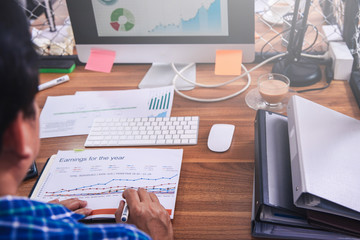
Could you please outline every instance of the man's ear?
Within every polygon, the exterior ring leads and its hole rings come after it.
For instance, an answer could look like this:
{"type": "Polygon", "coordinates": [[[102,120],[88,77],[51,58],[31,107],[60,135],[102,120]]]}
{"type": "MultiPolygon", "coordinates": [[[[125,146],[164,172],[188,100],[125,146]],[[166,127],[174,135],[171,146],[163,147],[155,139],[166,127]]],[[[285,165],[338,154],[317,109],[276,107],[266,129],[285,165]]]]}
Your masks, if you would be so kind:
{"type": "Polygon", "coordinates": [[[31,148],[28,144],[28,135],[32,133],[29,132],[31,130],[29,124],[29,122],[25,119],[22,111],[19,111],[15,119],[9,126],[5,131],[3,137],[3,151],[10,153],[10,152],[17,155],[21,159],[29,157],[31,154],[31,148]]]}

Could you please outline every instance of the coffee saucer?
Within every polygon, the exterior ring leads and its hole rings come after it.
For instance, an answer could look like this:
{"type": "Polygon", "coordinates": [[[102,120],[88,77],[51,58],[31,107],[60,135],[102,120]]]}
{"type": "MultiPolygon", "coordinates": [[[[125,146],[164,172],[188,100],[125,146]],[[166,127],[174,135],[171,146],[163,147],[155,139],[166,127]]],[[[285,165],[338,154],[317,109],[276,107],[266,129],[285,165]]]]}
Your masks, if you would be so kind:
{"type": "Polygon", "coordinates": [[[261,96],[257,88],[253,88],[255,89],[250,90],[245,97],[245,101],[247,105],[251,108],[255,110],[261,109],[273,112],[282,113],[286,112],[287,103],[289,99],[290,93],[277,105],[270,105],[265,102],[265,101],[261,96]]]}
{"type": "Polygon", "coordinates": [[[267,22],[271,24],[274,24],[279,25],[283,24],[283,19],[282,17],[278,15],[274,15],[271,10],[269,10],[265,12],[262,16],[263,19],[267,22]]]}

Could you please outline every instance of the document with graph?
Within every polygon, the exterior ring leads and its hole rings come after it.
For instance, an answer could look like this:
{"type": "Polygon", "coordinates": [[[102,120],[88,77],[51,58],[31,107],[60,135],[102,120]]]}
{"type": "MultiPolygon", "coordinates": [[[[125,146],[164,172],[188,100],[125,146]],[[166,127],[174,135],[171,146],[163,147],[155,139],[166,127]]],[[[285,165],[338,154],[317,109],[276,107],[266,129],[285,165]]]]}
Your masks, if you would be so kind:
{"type": "Polygon", "coordinates": [[[71,198],[77,198],[88,201],[88,207],[94,211],[87,219],[108,218],[114,218],[114,214],[120,203],[124,190],[130,188],[134,189],[143,188],[150,192],[155,193],[164,207],[168,212],[172,220],[174,216],[175,205],[182,160],[183,149],[156,149],[122,148],[120,149],[104,149],[77,151],[60,151],[49,159],[35,187],[30,196],[31,199],[47,202],[56,199],[63,200],[71,198]]]}
{"type": "Polygon", "coordinates": [[[96,118],[141,117],[170,117],[173,102],[174,88],[173,86],[155,88],[112,91],[92,91],[78,92],[74,95],[58,96],[52,96],[48,97],[40,116],[40,138],[46,138],[77,135],[84,135],[89,133],[94,119],[96,118]]]}

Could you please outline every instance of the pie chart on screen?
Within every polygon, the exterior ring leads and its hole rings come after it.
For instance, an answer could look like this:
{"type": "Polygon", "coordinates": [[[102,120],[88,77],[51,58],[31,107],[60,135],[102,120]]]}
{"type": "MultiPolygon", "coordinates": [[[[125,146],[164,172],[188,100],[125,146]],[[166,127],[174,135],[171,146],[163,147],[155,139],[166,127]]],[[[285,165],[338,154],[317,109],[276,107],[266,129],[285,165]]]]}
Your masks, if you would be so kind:
{"type": "Polygon", "coordinates": [[[111,20],[110,24],[113,29],[117,31],[130,31],[135,25],[135,18],[133,14],[128,10],[124,8],[118,8],[113,11],[111,15],[111,20]]]}
{"type": "Polygon", "coordinates": [[[117,2],[117,0],[99,0],[99,2],[105,5],[111,5],[117,2]]]}

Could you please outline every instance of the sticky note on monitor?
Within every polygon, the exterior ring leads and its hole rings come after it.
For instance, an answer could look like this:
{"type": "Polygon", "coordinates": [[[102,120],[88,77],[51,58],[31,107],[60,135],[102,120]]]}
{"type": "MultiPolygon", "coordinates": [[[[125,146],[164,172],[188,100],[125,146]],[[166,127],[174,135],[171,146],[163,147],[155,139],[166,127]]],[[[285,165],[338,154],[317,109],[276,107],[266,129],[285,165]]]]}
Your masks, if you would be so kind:
{"type": "Polygon", "coordinates": [[[99,49],[91,49],[90,57],[89,58],[85,67],[86,70],[89,70],[101,72],[110,73],[114,62],[115,60],[116,52],[114,51],[99,49]]]}
{"type": "Polygon", "coordinates": [[[242,50],[217,50],[216,52],[215,73],[217,75],[240,75],[241,73],[242,57],[242,50]]]}

